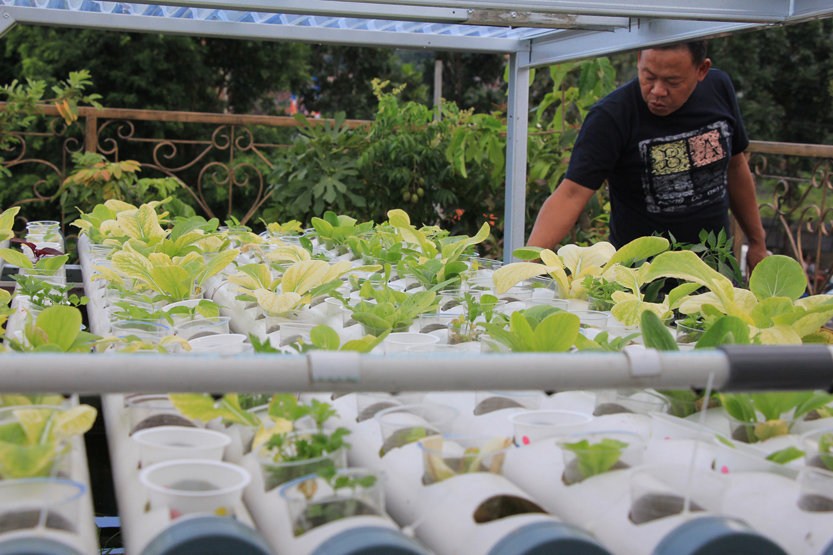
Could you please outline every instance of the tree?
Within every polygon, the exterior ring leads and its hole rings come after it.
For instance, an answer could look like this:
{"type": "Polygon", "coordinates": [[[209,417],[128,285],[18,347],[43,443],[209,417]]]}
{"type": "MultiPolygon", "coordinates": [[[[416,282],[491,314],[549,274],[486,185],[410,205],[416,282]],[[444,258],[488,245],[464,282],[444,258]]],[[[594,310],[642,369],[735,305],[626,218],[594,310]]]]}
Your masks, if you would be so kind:
{"type": "Polygon", "coordinates": [[[505,66],[505,56],[494,54],[477,54],[457,52],[437,52],[433,59],[426,60],[423,72],[423,81],[433,92],[434,64],[437,59],[443,62],[443,82],[442,97],[455,103],[462,109],[474,108],[477,113],[487,113],[504,110],[507,86],[503,79],[505,66]]]}
{"type": "Polygon", "coordinates": [[[320,112],[323,117],[331,117],[339,111],[345,111],[348,119],[372,119],[376,111],[377,102],[370,82],[375,78],[398,85],[406,84],[401,96],[406,101],[411,100],[424,103],[428,101],[429,89],[422,82],[422,75],[411,64],[403,63],[393,50],[381,48],[344,47],[328,45],[316,45],[311,48],[309,60],[312,81],[300,91],[300,104],[310,112],[320,112]]]}
{"type": "Polygon", "coordinates": [[[15,79],[33,78],[52,82],[72,71],[84,68],[89,69],[96,92],[102,95],[102,104],[108,107],[126,108],[220,112],[226,109],[239,113],[248,113],[270,92],[297,87],[308,78],[306,62],[308,47],[303,44],[196,38],[168,35],[109,32],[42,27],[17,26],[4,37],[5,48],[0,69],[0,83],[7,83],[15,79]]]}

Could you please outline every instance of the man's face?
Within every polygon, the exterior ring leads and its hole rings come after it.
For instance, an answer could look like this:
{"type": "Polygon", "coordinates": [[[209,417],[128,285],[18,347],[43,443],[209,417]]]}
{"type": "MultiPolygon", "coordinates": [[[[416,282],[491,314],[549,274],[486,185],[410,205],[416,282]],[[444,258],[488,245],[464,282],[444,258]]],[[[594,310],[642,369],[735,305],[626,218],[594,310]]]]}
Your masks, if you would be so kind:
{"type": "Polygon", "coordinates": [[[695,66],[691,54],[686,47],[667,50],[644,50],[638,54],[638,78],[643,98],[652,113],[659,116],[666,116],[678,110],[688,99],[693,92],[698,82],[702,81],[708,72],[711,62],[707,58],[700,67],[695,66]]]}

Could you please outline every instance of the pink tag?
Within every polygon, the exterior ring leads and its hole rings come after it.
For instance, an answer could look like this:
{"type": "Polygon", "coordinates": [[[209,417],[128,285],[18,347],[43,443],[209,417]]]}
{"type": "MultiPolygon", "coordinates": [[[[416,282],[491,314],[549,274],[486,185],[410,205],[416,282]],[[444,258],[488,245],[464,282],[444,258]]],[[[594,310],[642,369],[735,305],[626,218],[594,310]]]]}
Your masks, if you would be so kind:
{"type": "Polygon", "coordinates": [[[668,440],[672,439],[668,436],[667,436],[663,439],[668,440]]]}
{"type": "Polygon", "coordinates": [[[728,467],[724,465],[724,466],[721,467],[721,473],[726,474],[730,473],[728,467]]]}
{"type": "Polygon", "coordinates": [[[525,445],[529,445],[530,443],[530,441],[528,437],[527,436],[523,436],[522,439],[522,443],[525,445]]]}

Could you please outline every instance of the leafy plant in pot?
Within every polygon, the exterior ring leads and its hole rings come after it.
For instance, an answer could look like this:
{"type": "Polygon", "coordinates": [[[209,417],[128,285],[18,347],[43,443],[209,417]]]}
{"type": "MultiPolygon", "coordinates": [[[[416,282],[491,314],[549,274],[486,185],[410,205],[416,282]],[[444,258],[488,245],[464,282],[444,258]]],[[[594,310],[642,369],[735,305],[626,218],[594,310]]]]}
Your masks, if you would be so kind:
{"type": "MultiPolygon", "coordinates": [[[[90,352],[94,344],[100,337],[82,330],[82,316],[80,310],[74,307],[62,305],[56,305],[43,309],[34,320],[31,314],[26,314],[26,322],[20,338],[4,335],[9,349],[19,352],[90,352]]],[[[6,348],[0,345],[0,351],[6,348]]]]}
{"type": "Polygon", "coordinates": [[[794,422],[809,412],[830,403],[833,399],[833,395],[819,392],[805,391],[807,392],[773,392],[749,394],[721,394],[720,396],[724,409],[732,419],[732,438],[742,442],[753,443],[788,434],[794,422]]]}
{"type": "Polygon", "coordinates": [[[384,497],[379,473],[363,469],[337,469],[333,466],[328,466],[319,470],[316,476],[298,479],[285,485],[280,492],[286,501],[293,527],[293,535],[299,536],[312,529],[344,518],[366,515],[384,515],[384,497]]]}
{"type": "Polygon", "coordinates": [[[71,448],[69,441],[72,437],[82,435],[92,427],[97,413],[95,409],[87,405],[81,405],[67,409],[61,406],[21,405],[0,409],[0,476],[4,479],[13,479],[54,476],[62,471],[60,465],[62,458],[71,448]]]}
{"type": "Polygon", "coordinates": [[[259,462],[263,473],[265,490],[269,491],[283,484],[310,474],[320,473],[329,469],[335,470],[346,466],[346,450],[350,446],[344,439],[351,431],[340,427],[331,431],[325,430],[325,422],[338,413],[328,404],[315,400],[309,405],[299,404],[293,395],[285,394],[278,394],[270,401],[268,416],[278,422],[290,423],[281,427],[284,433],[273,433],[267,438],[264,433],[255,437],[254,447],[258,449],[259,462]],[[311,422],[312,426],[299,426],[299,421],[311,422]]]}
{"type": "Polygon", "coordinates": [[[49,248],[39,249],[35,244],[16,239],[12,240],[25,244],[31,248],[36,260],[32,262],[24,253],[8,248],[0,249],[0,255],[7,263],[12,264],[20,268],[20,274],[28,275],[39,279],[61,284],[65,283],[64,269],[63,268],[69,257],[59,251],[49,248]]]}
{"type": "Polygon", "coordinates": [[[448,344],[456,344],[479,340],[483,330],[477,330],[478,319],[482,317],[482,321],[486,323],[491,322],[498,304],[498,298],[492,295],[483,295],[478,299],[473,295],[467,292],[463,296],[462,304],[464,309],[462,314],[448,324],[448,344]]]}
{"type": "Polygon", "coordinates": [[[390,302],[371,303],[364,300],[352,307],[353,319],[363,325],[365,333],[376,336],[389,332],[407,331],[413,322],[414,318],[423,313],[429,312],[436,307],[436,294],[431,291],[423,291],[412,294],[408,294],[406,299],[397,306],[390,302]]]}

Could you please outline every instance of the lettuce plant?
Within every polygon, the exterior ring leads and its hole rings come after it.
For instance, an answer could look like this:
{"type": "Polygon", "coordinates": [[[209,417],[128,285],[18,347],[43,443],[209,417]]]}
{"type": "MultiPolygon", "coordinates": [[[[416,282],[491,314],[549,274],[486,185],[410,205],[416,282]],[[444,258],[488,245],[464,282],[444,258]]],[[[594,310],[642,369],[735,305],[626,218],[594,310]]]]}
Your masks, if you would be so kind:
{"type": "MultiPolygon", "coordinates": [[[[310,344],[299,342],[291,343],[286,346],[302,354],[315,350],[330,350],[353,351],[364,353],[369,353],[387,337],[389,330],[377,336],[367,335],[359,339],[346,341],[342,346],[338,333],[330,327],[325,325],[320,325],[313,328],[310,332],[310,344]]],[[[281,354],[284,352],[272,346],[269,337],[262,341],[254,334],[250,334],[250,340],[256,352],[261,353],[281,354]]]]}
{"type": "Polygon", "coordinates": [[[508,331],[501,324],[493,323],[484,323],[480,324],[494,340],[506,346],[513,352],[567,352],[575,343],[580,331],[580,321],[578,316],[553,307],[541,306],[522,311],[514,312],[510,317],[508,331]],[[539,320],[538,314],[549,314],[539,320]]]}
{"type": "MultiPolygon", "coordinates": [[[[417,230],[411,223],[408,214],[399,208],[388,212],[389,224],[399,232],[404,242],[409,245],[418,246],[422,252],[423,258],[430,259],[439,258],[443,264],[457,261],[464,252],[469,248],[484,241],[489,235],[491,230],[488,223],[483,224],[476,235],[472,237],[465,236],[443,237],[432,241],[428,229],[417,230]]],[[[424,262],[421,258],[420,262],[424,262]]]]}
{"type": "Polygon", "coordinates": [[[70,449],[69,439],[75,436],[82,435],[92,427],[97,415],[96,409],[87,405],[81,405],[65,410],[55,407],[21,405],[12,410],[13,419],[0,425],[0,476],[4,479],[14,479],[50,476],[59,457],[70,449]]]}
{"type": "Polygon", "coordinates": [[[708,319],[716,320],[721,314],[737,318],[749,327],[748,334],[754,344],[801,344],[803,338],[816,333],[833,315],[833,297],[822,295],[800,298],[807,286],[807,278],[799,263],[791,258],[779,255],[767,257],[757,266],[750,277],[750,290],[735,288],[730,280],[708,266],[690,251],[665,252],[655,258],[643,277],[646,282],[666,277],[686,280],[706,287],[710,292],[690,297],[679,306],[680,312],[687,314],[701,313],[708,319]]]}
{"type": "Polygon", "coordinates": [[[818,447],[820,456],[822,462],[828,470],[833,471],[833,433],[828,433],[822,435],[819,439],[818,447]]]}
{"type": "Polygon", "coordinates": [[[807,392],[772,392],[749,394],[721,394],[720,398],[727,413],[736,420],[747,424],[742,427],[745,437],[741,438],[751,444],[789,433],[792,422],[810,412],[826,405],[833,401],[833,395],[819,392],[805,391],[807,392]]]}
{"type": "Polygon", "coordinates": [[[62,305],[53,305],[40,312],[35,320],[28,313],[21,340],[8,335],[4,336],[10,349],[20,352],[90,352],[94,342],[100,337],[82,330],[82,316],[80,310],[74,307],[62,305]]]}
{"type": "Polygon", "coordinates": [[[19,211],[20,207],[15,207],[4,210],[0,215],[0,242],[14,238],[14,233],[12,230],[15,217],[19,211]]]}
{"type": "Polygon", "coordinates": [[[329,250],[336,248],[339,254],[345,254],[347,251],[348,238],[373,230],[373,221],[356,224],[357,220],[345,215],[338,215],[331,211],[326,211],[323,218],[311,218],[311,224],[315,229],[322,244],[329,250]]]}
{"type": "Polygon", "coordinates": [[[360,302],[352,308],[354,319],[365,326],[367,330],[376,335],[409,327],[418,315],[430,311],[436,307],[436,294],[431,291],[423,291],[410,294],[398,305],[391,302],[382,302],[372,303],[365,301],[360,302]]]}
{"type": "Polygon", "coordinates": [[[559,443],[560,447],[575,453],[577,460],[577,468],[583,479],[598,475],[611,470],[618,461],[622,454],[629,444],[624,442],[608,438],[602,438],[599,443],[591,444],[588,439],[573,443],[559,443]]]}
{"type": "Polygon", "coordinates": [[[8,248],[0,249],[0,258],[3,258],[7,263],[12,264],[20,268],[40,270],[57,270],[64,266],[69,257],[59,251],[50,248],[38,249],[34,244],[21,241],[31,247],[37,261],[33,263],[24,253],[8,248]]]}
{"type": "Polygon", "coordinates": [[[632,264],[637,261],[646,259],[667,250],[669,244],[666,239],[659,237],[641,237],[617,250],[610,243],[600,242],[588,247],[580,247],[576,245],[567,245],[560,248],[556,254],[550,250],[536,247],[523,247],[514,251],[513,255],[524,260],[533,260],[540,257],[542,263],[521,262],[505,265],[496,271],[493,278],[498,294],[527,279],[546,274],[557,282],[562,298],[577,298],[585,295],[584,276],[603,276],[617,265],[632,264]]]}

